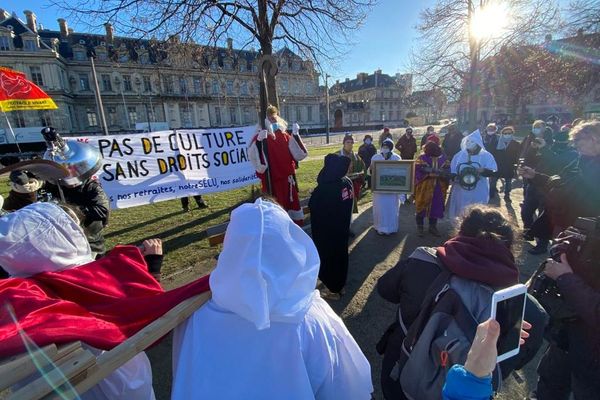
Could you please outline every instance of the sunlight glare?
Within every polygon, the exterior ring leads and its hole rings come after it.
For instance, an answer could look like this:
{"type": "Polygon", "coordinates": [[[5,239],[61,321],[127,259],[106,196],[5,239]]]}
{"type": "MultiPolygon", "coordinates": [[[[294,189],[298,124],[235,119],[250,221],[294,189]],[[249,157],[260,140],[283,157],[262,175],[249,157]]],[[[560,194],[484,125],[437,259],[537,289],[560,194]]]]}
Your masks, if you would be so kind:
{"type": "Polygon", "coordinates": [[[506,4],[495,2],[487,5],[475,11],[470,24],[470,31],[474,38],[479,41],[496,38],[502,35],[508,22],[508,10],[506,4]]]}

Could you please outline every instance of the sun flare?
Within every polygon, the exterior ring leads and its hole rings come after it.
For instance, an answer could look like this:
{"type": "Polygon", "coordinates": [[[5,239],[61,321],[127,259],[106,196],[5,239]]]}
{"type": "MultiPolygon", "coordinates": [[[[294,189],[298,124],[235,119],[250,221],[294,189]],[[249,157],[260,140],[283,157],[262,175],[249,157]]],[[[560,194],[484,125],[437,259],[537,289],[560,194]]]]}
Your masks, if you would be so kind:
{"type": "Polygon", "coordinates": [[[474,38],[479,41],[497,38],[503,34],[508,22],[508,9],[505,3],[494,2],[476,10],[472,17],[470,24],[470,31],[474,38]]]}

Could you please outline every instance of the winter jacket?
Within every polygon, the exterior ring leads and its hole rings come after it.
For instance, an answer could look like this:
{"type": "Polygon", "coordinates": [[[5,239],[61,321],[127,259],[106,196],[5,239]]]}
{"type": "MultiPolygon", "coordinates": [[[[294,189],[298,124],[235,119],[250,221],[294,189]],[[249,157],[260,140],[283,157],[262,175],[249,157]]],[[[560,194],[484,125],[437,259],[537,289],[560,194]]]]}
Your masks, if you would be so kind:
{"type": "Polygon", "coordinates": [[[377,149],[376,148],[373,144],[368,144],[364,143],[359,147],[358,151],[358,155],[363,161],[365,165],[365,169],[366,171],[369,167],[371,162],[372,157],[377,153],[377,149]]]}
{"type": "Polygon", "coordinates": [[[417,152],[417,145],[416,140],[413,135],[409,137],[407,134],[403,134],[398,140],[395,147],[399,152],[403,160],[412,160],[417,152]]]}
{"type": "MultiPolygon", "coordinates": [[[[109,219],[109,200],[101,185],[96,180],[88,179],[81,185],[71,188],[61,187],[67,203],[78,207],[85,217],[83,225],[88,241],[93,252],[100,254],[105,253],[105,240],[102,231],[107,224],[109,219]]],[[[46,184],[46,189],[56,199],[61,199],[57,185],[46,184]]]]}
{"type": "Polygon", "coordinates": [[[491,376],[480,378],[467,371],[464,366],[456,364],[449,371],[446,377],[446,382],[442,391],[443,400],[489,400],[492,395],[492,380],[491,376]]]}
{"type": "Polygon", "coordinates": [[[448,133],[445,137],[442,144],[442,148],[444,152],[450,161],[461,149],[461,144],[463,137],[460,133],[448,133]]]}
{"type": "Polygon", "coordinates": [[[505,150],[501,150],[495,149],[492,153],[497,163],[498,169],[496,176],[500,178],[513,178],[515,174],[515,164],[517,164],[519,156],[520,145],[517,141],[511,140],[505,150]]]}

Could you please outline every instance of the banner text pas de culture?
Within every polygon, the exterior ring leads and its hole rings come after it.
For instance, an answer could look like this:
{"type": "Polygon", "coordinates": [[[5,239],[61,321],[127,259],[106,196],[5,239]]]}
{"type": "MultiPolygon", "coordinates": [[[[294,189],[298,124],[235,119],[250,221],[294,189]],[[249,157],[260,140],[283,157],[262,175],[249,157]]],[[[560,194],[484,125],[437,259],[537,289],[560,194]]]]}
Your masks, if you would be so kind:
{"type": "Polygon", "coordinates": [[[193,195],[220,192],[238,188],[259,182],[254,169],[249,161],[247,149],[256,130],[255,126],[233,128],[219,128],[152,132],[139,134],[80,137],[71,139],[84,141],[99,149],[103,156],[103,166],[96,176],[110,199],[111,208],[124,208],[148,204],[193,195]]]}

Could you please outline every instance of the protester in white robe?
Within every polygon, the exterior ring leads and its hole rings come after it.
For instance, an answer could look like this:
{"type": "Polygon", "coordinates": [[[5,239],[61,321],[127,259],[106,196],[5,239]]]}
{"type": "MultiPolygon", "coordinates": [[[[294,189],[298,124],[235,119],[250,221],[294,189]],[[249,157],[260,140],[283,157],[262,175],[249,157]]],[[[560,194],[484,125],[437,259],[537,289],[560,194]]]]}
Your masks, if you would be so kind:
{"type": "MultiPolygon", "coordinates": [[[[374,191],[372,207],[373,213],[373,226],[377,233],[381,235],[388,235],[398,232],[399,228],[399,211],[401,195],[396,193],[387,193],[374,191]]],[[[371,169],[374,161],[398,161],[402,159],[401,156],[394,152],[394,142],[387,138],[383,143],[381,150],[371,158],[371,169]]]]}
{"type": "Polygon", "coordinates": [[[478,169],[479,179],[476,185],[472,190],[463,189],[456,179],[452,185],[449,204],[448,215],[452,219],[460,216],[465,207],[475,203],[488,204],[489,200],[489,177],[491,173],[497,171],[497,164],[492,154],[485,150],[479,129],[462,139],[461,146],[461,150],[453,158],[451,164],[451,173],[456,174],[468,166],[468,161],[473,162],[472,166],[478,169]]]}
{"type": "MultiPolygon", "coordinates": [[[[48,202],[35,203],[2,217],[0,224],[0,247],[2,266],[10,276],[27,277],[43,272],[56,271],[77,267],[94,261],[89,244],[74,212],[68,213],[56,204],[48,202]]],[[[81,400],[146,400],[155,399],[152,383],[152,372],[150,362],[145,353],[141,352],[80,396],[81,400]]],[[[25,386],[38,375],[34,375],[16,384],[13,389],[25,386]]],[[[104,352],[83,343],[82,346],[97,356],[104,352]]]]}
{"type": "Polygon", "coordinates": [[[372,390],[370,365],[357,344],[341,320],[315,290],[320,262],[316,248],[309,236],[293,222],[282,208],[266,200],[258,199],[255,203],[242,205],[233,211],[217,266],[209,278],[213,298],[175,330],[173,341],[173,380],[172,399],[217,399],[221,400],[266,399],[306,400],[311,399],[370,399],[372,390]]]}

